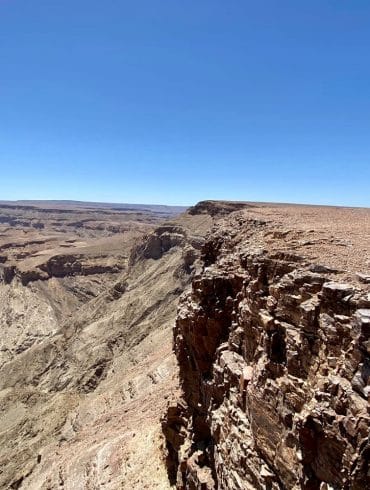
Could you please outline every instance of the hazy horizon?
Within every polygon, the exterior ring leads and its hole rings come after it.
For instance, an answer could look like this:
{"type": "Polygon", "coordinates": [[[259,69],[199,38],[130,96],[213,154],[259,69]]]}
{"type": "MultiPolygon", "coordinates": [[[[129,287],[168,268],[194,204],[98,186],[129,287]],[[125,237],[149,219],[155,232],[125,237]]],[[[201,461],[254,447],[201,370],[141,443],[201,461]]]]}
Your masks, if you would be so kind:
{"type": "Polygon", "coordinates": [[[151,206],[161,208],[178,208],[187,209],[203,201],[236,202],[251,204],[270,205],[307,206],[350,208],[361,208],[368,209],[370,206],[330,204],[318,204],[306,202],[260,201],[214,199],[205,199],[187,204],[164,204],[159,202],[155,203],[151,202],[128,202],[92,201],[87,201],[76,199],[24,199],[8,200],[0,198],[0,204],[7,203],[23,203],[31,205],[34,203],[41,204],[46,203],[75,204],[83,204],[108,206],[129,206],[140,207],[151,206]]]}

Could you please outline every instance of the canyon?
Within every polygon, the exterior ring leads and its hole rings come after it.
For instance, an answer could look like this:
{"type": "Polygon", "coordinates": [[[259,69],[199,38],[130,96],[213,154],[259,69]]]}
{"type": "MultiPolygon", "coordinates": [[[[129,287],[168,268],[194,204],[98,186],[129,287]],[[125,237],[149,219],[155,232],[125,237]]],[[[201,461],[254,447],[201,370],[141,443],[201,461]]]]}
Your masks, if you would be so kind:
{"type": "Polygon", "coordinates": [[[175,364],[171,349],[171,331],[176,312],[176,302],[180,293],[188,283],[192,266],[192,251],[201,246],[203,230],[208,229],[208,217],[184,217],[173,223],[167,219],[178,214],[178,209],[128,209],[84,208],[80,206],[52,203],[42,208],[27,204],[25,209],[7,204],[1,209],[0,246],[1,251],[0,314],[2,337],[0,358],[0,488],[59,488],[168,488],[167,475],[162,461],[160,419],[165,409],[165,394],[175,386],[175,364]]]}
{"type": "Polygon", "coordinates": [[[369,404],[370,386],[370,209],[277,204],[204,201],[186,210],[182,208],[69,202],[0,202],[0,322],[2,333],[0,356],[0,487],[16,489],[170,489],[362,489],[370,486],[369,404]]]}

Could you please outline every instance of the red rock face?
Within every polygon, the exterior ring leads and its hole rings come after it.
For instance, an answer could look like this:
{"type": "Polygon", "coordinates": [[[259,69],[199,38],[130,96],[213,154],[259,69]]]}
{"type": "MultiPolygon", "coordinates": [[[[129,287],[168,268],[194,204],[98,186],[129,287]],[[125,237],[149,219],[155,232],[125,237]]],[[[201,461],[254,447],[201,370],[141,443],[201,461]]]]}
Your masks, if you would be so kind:
{"type": "Polygon", "coordinates": [[[174,331],[174,347],[179,363],[183,397],[176,405],[170,406],[162,424],[168,450],[167,461],[169,476],[178,489],[362,489],[370,487],[370,448],[369,439],[370,417],[369,397],[370,393],[370,294],[360,285],[337,283],[333,269],[313,265],[300,256],[261,249],[254,245],[253,235],[266,225],[262,222],[233,219],[226,230],[221,228],[204,246],[203,259],[206,266],[201,274],[194,278],[191,292],[182,297],[174,331]]]}

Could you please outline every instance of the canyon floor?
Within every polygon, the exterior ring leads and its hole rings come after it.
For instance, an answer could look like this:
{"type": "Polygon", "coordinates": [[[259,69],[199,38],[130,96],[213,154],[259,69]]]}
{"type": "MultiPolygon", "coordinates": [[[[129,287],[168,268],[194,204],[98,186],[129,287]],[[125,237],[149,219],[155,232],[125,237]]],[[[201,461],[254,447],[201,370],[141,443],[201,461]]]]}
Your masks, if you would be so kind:
{"type": "MultiPolygon", "coordinates": [[[[67,202],[0,202],[0,323],[2,332],[0,359],[0,487],[16,489],[168,489],[177,481],[178,488],[202,488],[197,463],[193,474],[185,469],[192,456],[179,446],[194,435],[188,425],[176,440],[180,424],[177,415],[162,422],[169,406],[176,407],[176,400],[184,399],[191,412],[191,396],[183,391],[192,388],[186,378],[178,349],[173,352],[173,340],[179,333],[177,310],[180,297],[185,291],[179,311],[180,316],[191,290],[218,265],[225,271],[233,271],[241,253],[252,255],[256,253],[294,264],[286,273],[299,268],[325,277],[325,281],[351,285],[360,295],[365,309],[370,307],[370,209],[256,203],[235,203],[206,201],[186,210],[180,208],[67,202]],[[177,466],[182,457],[185,463],[180,471],[177,466]]],[[[274,481],[274,463],[266,455],[262,457],[266,479],[247,484],[234,474],[210,477],[204,459],[205,488],[268,488],[264,482],[269,480],[273,488],[298,488],[291,477],[278,475],[274,481]]],[[[193,332],[192,340],[214,344],[214,351],[198,352],[203,361],[219,364],[212,330],[201,334],[202,340],[193,332]]],[[[217,467],[212,459],[209,471],[215,473],[217,467]]],[[[326,477],[321,469],[318,489],[326,477]]],[[[278,278],[278,270],[273,269],[271,282],[278,278]]],[[[231,471],[235,462],[220,458],[219,463],[229,461],[231,471]]],[[[367,359],[358,358],[357,363],[367,364],[367,359]]],[[[313,474],[318,464],[310,462],[313,474]]],[[[341,488],[334,477],[333,487],[341,488]]],[[[193,376],[201,384],[199,372],[193,376]]],[[[246,437],[256,436],[246,430],[246,437]]],[[[206,301],[215,299],[213,292],[206,301]]],[[[311,481],[319,481],[317,474],[311,481]]],[[[289,462],[297,464],[292,456],[289,462]]]]}

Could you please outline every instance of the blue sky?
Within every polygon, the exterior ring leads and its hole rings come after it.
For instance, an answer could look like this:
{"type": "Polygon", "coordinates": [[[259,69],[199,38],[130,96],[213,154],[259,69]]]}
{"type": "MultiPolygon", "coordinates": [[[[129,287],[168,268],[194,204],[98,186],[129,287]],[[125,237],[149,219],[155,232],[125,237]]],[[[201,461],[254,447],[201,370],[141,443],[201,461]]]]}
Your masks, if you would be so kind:
{"type": "Polygon", "coordinates": [[[241,0],[103,0],[0,0],[0,199],[74,199],[100,201],[190,204],[203,199],[253,200],[370,206],[370,2],[366,0],[255,1],[241,0]]]}

